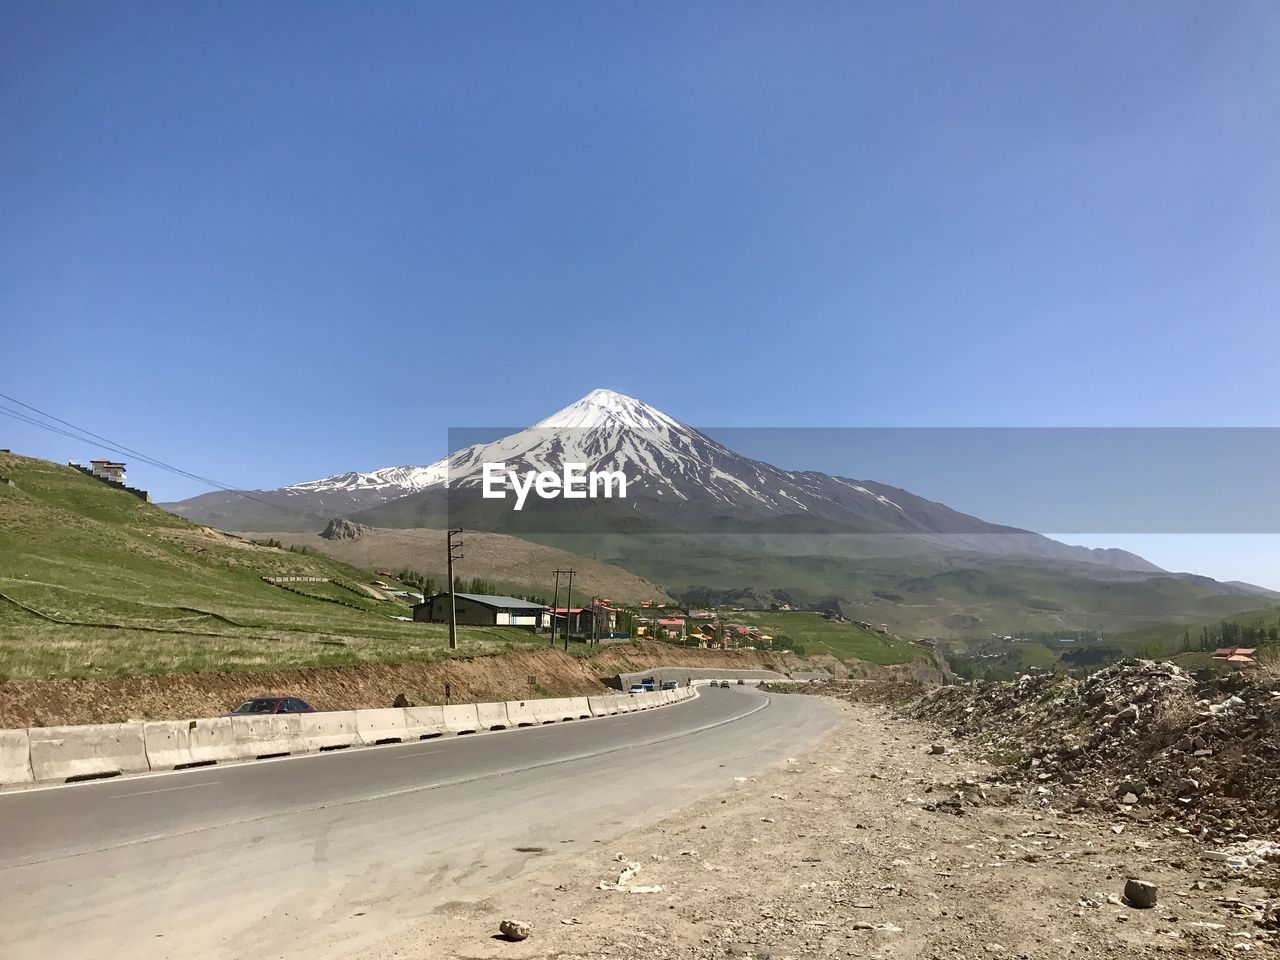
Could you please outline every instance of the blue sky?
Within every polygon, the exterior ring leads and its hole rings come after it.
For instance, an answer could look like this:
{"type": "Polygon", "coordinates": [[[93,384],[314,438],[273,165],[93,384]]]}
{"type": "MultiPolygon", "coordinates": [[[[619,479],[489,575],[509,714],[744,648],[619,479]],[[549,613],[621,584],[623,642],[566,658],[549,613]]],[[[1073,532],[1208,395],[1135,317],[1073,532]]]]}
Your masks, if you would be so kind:
{"type": "MultiPolygon", "coordinates": [[[[1271,3],[1000,4],[501,3],[1,4],[0,45],[0,391],[193,471],[247,487],[267,487],[354,468],[429,461],[444,451],[448,426],[530,422],[602,384],[644,399],[691,423],[733,426],[1269,426],[1280,411],[1274,380],[1280,316],[1280,9],[1271,3]]],[[[1192,552],[1204,572],[1280,581],[1271,550],[1242,547],[1192,552]]],[[[95,454],[72,441],[3,419],[0,444],[63,461],[95,454]]],[[[166,499],[201,492],[197,485],[139,468],[132,475],[166,499]]]]}

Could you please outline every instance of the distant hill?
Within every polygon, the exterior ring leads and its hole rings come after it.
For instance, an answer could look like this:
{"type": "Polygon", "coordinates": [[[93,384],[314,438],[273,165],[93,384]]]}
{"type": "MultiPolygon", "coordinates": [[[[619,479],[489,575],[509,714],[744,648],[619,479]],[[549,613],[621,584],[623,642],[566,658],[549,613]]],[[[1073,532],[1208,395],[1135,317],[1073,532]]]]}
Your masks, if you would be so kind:
{"type": "MultiPolygon", "coordinates": [[[[621,603],[635,603],[643,599],[672,600],[662,588],[616,565],[551,547],[499,534],[467,532],[462,536],[464,559],[456,566],[459,578],[479,577],[499,585],[500,589],[523,589],[552,599],[555,569],[575,569],[575,597],[580,600],[596,594],[621,603]]],[[[408,568],[433,577],[440,584],[445,584],[445,531],[429,529],[385,529],[346,524],[344,530],[355,527],[354,533],[331,539],[316,533],[277,532],[244,534],[251,537],[276,539],[287,545],[303,546],[356,566],[395,572],[408,568]]],[[[568,579],[561,577],[562,601],[568,579]]]]}
{"type": "MultiPolygon", "coordinates": [[[[1131,552],[1070,546],[1040,534],[970,516],[897,487],[810,471],[790,471],[744,457],[646,403],[608,390],[597,390],[526,429],[464,448],[435,463],[335,475],[241,498],[225,493],[209,494],[171,506],[186,516],[227,529],[315,532],[336,515],[374,528],[439,529],[456,526],[512,537],[618,566],[682,599],[733,603],[736,597],[785,597],[807,607],[837,607],[856,619],[886,623],[905,636],[976,637],[1030,630],[1083,629],[1118,630],[1229,614],[1276,595],[1258,588],[1165,571],[1131,552]],[[479,486],[482,464],[500,461],[516,472],[558,470],[567,462],[628,475],[627,500],[537,500],[535,509],[514,512],[507,501],[482,498],[479,486]]],[[[509,539],[498,541],[514,557],[528,557],[528,549],[509,539]]],[[[497,550],[488,562],[502,562],[497,550]]]]}

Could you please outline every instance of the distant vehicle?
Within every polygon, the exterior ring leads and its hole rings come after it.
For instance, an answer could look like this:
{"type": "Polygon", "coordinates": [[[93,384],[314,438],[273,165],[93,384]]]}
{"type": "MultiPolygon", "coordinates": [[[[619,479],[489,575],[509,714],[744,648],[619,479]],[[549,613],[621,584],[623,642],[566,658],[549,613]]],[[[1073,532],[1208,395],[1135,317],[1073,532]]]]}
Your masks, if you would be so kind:
{"type": "Polygon", "coordinates": [[[661,685],[661,690],[673,690],[677,689],[677,683],[674,681],[664,681],[661,685]]]}
{"type": "Polygon", "coordinates": [[[316,712],[314,708],[306,702],[300,699],[291,697],[262,697],[248,700],[236,707],[228,716],[312,713],[316,712]]]}
{"type": "Polygon", "coordinates": [[[647,677],[640,681],[641,685],[648,691],[653,691],[655,688],[655,681],[653,677],[647,677]]]}
{"type": "Polygon", "coordinates": [[[728,680],[719,680],[719,687],[727,689],[731,686],[728,680]]]}
{"type": "Polygon", "coordinates": [[[737,684],[740,685],[745,685],[745,680],[741,678],[737,680],[737,684]]]}
{"type": "Polygon", "coordinates": [[[641,684],[637,683],[631,685],[628,690],[628,694],[634,694],[647,692],[646,688],[641,684]]]}

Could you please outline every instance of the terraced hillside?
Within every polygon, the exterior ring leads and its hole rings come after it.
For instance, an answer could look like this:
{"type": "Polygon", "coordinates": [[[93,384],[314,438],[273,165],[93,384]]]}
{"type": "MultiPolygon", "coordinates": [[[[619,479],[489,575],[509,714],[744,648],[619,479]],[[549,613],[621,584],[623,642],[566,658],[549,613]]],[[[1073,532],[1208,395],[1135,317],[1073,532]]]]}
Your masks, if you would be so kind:
{"type": "MultiPolygon", "coordinates": [[[[107,676],[202,670],[267,669],[433,659],[446,653],[445,627],[394,620],[410,613],[399,601],[379,599],[361,588],[371,580],[370,573],[318,554],[263,546],[195,524],[64,466],[12,454],[0,455],[0,677],[107,676]],[[286,590],[262,578],[319,577],[327,582],[294,582],[286,590]]],[[[464,628],[459,634],[463,652],[474,654],[531,646],[529,633],[498,628],[464,628]]]]}

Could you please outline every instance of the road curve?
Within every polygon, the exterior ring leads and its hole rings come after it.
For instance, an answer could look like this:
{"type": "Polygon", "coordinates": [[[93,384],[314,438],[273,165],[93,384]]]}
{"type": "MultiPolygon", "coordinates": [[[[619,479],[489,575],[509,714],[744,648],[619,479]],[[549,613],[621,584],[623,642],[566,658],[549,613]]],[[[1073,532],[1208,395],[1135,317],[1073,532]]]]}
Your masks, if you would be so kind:
{"type": "Polygon", "coordinates": [[[422,920],[443,903],[481,897],[492,884],[517,876],[529,859],[608,840],[805,749],[835,724],[835,714],[817,697],[765,695],[747,687],[704,690],[696,700],[643,713],[495,733],[0,794],[0,920],[6,960],[74,958],[339,958],[422,920]]]}

